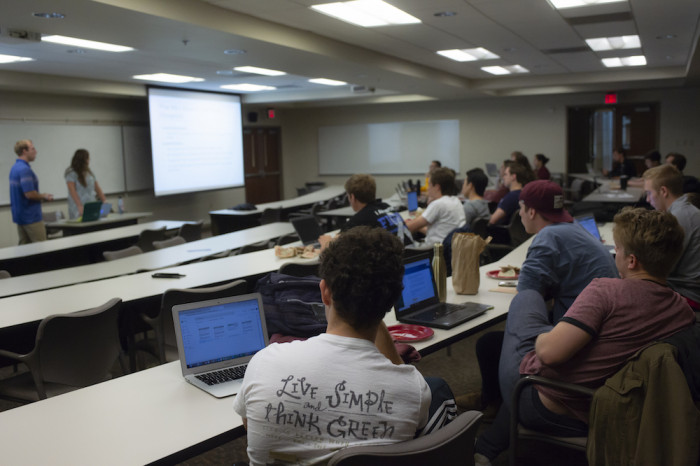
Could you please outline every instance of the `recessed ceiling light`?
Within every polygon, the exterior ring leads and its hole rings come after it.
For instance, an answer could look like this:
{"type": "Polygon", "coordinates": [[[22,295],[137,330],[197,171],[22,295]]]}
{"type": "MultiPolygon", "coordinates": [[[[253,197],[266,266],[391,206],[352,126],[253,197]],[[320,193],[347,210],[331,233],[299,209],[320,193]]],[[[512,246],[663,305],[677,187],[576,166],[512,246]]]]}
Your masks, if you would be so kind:
{"type": "Polygon", "coordinates": [[[93,41],[57,35],[51,35],[47,36],[42,36],[42,41],[64,45],[93,49],[111,52],[120,52],[133,51],[133,48],[119,45],[93,41]]]}
{"type": "Polygon", "coordinates": [[[519,65],[512,65],[508,66],[495,66],[481,67],[482,70],[491,74],[498,75],[502,75],[523,73],[527,73],[530,71],[525,68],[519,65]]]}
{"type": "Polygon", "coordinates": [[[224,50],[224,54],[235,55],[239,55],[248,53],[244,50],[238,49],[226,49],[228,50],[224,50]]]}
{"type": "Polygon", "coordinates": [[[176,75],[165,73],[157,73],[153,74],[136,75],[132,77],[135,79],[151,81],[170,83],[178,83],[201,82],[205,80],[201,78],[192,77],[188,76],[176,75]]]}
{"type": "Polygon", "coordinates": [[[473,48],[471,49],[455,49],[439,51],[437,52],[438,54],[459,62],[472,61],[490,59],[497,59],[501,57],[484,48],[473,48]]]}
{"type": "Polygon", "coordinates": [[[14,56],[10,55],[6,55],[0,54],[0,64],[12,63],[19,62],[33,61],[33,59],[28,57],[14,56]]]}
{"type": "Polygon", "coordinates": [[[313,79],[309,79],[308,81],[312,83],[320,84],[330,86],[340,86],[345,85],[348,83],[341,81],[323,78],[315,78],[313,79]]]}
{"type": "Polygon", "coordinates": [[[279,76],[284,75],[287,73],[280,71],[262,68],[251,66],[241,66],[232,68],[237,71],[250,73],[263,75],[268,76],[279,76]]]}
{"type": "Polygon", "coordinates": [[[586,39],[586,42],[593,51],[603,51],[621,49],[641,48],[641,43],[638,35],[628,35],[626,36],[622,36],[603,38],[598,38],[586,39]]]}
{"type": "Polygon", "coordinates": [[[607,67],[639,66],[642,66],[647,64],[645,56],[640,55],[638,56],[621,57],[609,58],[604,58],[600,61],[607,67]]]}
{"type": "Polygon", "coordinates": [[[620,2],[628,0],[549,0],[553,7],[557,9],[562,9],[580,7],[596,5],[600,4],[620,2]]]}
{"type": "Polygon", "coordinates": [[[65,15],[61,13],[55,12],[38,12],[36,13],[32,13],[32,15],[39,18],[48,19],[64,19],[65,15]]]}
{"type": "Polygon", "coordinates": [[[275,90],[276,88],[272,86],[259,85],[253,84],[244,83],[242,84],[222,85],[221,88],[225,89],[236,90],[240,91],[253,92],[269,90],[275,90]]]}
{"type": "Polygon", "coordinates": [[[458,14],[456,12],[450,11],[441,11],[443,12],[438,12],[434,13],[434,16],[439,17],[450,17],[455,16],[458,14]]]}
{"type": "Polygon", "coordinates": [[[418,19],[395,7],[381,0],[354,0],[352,1],[340,2],[312,5],[311,8],[319,12],[343,21],[363,27],[372,27],[405,24],[413,24],[422,22],[418,19]]]}

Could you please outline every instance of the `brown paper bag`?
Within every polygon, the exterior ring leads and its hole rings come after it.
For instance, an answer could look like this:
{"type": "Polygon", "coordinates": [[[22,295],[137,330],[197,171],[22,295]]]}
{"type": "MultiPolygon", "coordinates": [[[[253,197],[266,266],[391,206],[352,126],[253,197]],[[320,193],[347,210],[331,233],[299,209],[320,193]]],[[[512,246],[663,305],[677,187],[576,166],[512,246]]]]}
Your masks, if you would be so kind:
{"type": "Polygon", "coordinates": [[[458,294],[466,294],[470,295],[477,294],[480,284],[479,258],[486,246],[491,241],[491,237],[484,239],[479,235],[472,233],[455,233],[452,238],[452,282],[454,290],[458,294]]]}

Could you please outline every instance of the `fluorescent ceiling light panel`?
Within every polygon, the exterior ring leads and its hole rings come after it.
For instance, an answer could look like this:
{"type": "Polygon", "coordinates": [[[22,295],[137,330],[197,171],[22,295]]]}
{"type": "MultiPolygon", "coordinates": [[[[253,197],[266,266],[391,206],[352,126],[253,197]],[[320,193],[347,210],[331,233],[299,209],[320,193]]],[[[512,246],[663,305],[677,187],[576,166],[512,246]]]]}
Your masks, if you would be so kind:
{"type": "Polygon", "coordinates": [[[622,49],[626,49],[641,48],[641,43],[638,35],[630,35],[624,36],[602,38],[585,39],[590,48],[595,51],[602,51],[622,49]]]}
{"type": "Polygon", "coordinates": [[[478,47],[480,48],[464,49],[455,49],[439,51],[437,52],[438,54],[459,62],[482,60],[491,59],[497,59],[501,57],[484,48],[478,47]]]}
{"type": "Polygon", "coordinates": [[[316,78],[314,79],[309,79],[309,82],[319,84],[330,86],[340,86],[348,84],[346,82],[329,79],[323,78],[316,78]]]}
{"type": "Polygon", "coordinates": [[[0,64],[12,63],[19,62],[33,61],[33,59],[28,57],[24,57],[0,54],[0,64]]]}
{"type": "Polygon", "coordinates": [[[262,68],[251,66],[243,66],[239,67],[232,68],[237,71],[268,76],[279,76],[286,75],[286,73],[281,71],[274,70],[262,68]]]}
{"type": "Polygon", "coordinates": [[[640,55],[638,56],[634,56],[614,58],[606,58],[602,59],[602,63],[607,67],[639,66],[642,66],[647,64],[645,56],[640,55]]]}
{"type": "Polygon", "coordinates": [[[312,5],[311,8],[319,12],[343,21],[356,25],[364,27],[375,27],[380,26],[421,23],[420,20],[391,5],[386,3],[381,0],[353,0],[353,1],[329,3],[316,5],[312,5]]]}
{"type": "Polygon", "coordinates": [[[136,75],[132,77],[135,79],[168,83],[178,83],[201,82],[205,79],[200,78],[178,75],[169,74],[165,73],[155,73],[157,74],[152,74],[136,75]]]}
{"type": "Polygon", "coordinates": [[[519,65],[512,65],[508,66],[495,66],[481,67],[482,70],[491,74],[498,75],[514,74],[523,73],[527,73],[530,71],[525,68],[519,65]]]}
{"type": "Polygon", "coordinates": [[[220,88],[240,91],[253,92],[269,90],[275,90],[277,87],[270,86],[251,84],[246,83],[242,84],[222,85],[220,88]]]}
{"type": "Polygon", "coordinates": [[[553,7],[557,9],[561,9],[581,7],[589,6],[608,3],[622,2],[628,0],[549,0],[553,7]]]}
{"type": "Polygon", "coordinates": [[[47,36],[42,36],[41,40],[44,42],[48,42],[58,44],[93,49],[110,52],[120,52],[133,51],[133,48],[119,45],[93,41],[57,35],[51,35],[47,36]]]}

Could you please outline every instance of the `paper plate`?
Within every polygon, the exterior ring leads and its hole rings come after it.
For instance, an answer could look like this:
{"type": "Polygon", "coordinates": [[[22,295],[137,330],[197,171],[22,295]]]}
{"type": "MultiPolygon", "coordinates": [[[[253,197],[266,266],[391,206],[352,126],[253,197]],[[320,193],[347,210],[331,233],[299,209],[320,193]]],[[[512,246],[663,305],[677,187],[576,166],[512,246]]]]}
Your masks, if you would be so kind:
{"type": "Polygon", "coordinates": [[[501,271],[499,270],[493,270],[495,271],[490,271],[486,274],[489,278],[501,280],[517,280],[519,277],[519,273],[514,276],[507,277],[503,276],[500,275],[501,271]]]}
{"type": "Polygon", "coordinates": [[[399,324],[388,327],[389,332],[394,340],[400,342],[413,342],[425,340],[433,336],[434,332],[431,328],[423,326],[408,324],[399,324]]]}

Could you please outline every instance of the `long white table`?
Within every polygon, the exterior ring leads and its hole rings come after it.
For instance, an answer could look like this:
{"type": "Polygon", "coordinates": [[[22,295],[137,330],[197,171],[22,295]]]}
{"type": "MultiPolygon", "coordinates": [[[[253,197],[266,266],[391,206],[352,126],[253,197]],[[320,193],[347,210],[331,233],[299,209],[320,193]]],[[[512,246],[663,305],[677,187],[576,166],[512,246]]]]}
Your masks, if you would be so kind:
{"type": "Polygon", "coordinates": [[[257,224],[257,220],[266,209],[281,209],[284,211],[291,211],[320,202],[327,201],[345,193],[344,187],[340,186],[329,186],[319,190],[300,196],[291,199],[260,204],[258,204],[254,210],[244,210],[222,209],[209,212],[212,226],[212,233],[216,235],[249,227],[257,224]]]}
{"type": "MultiPolygon", "coordinates": [[[[170,463],[211,448],[213,443],[226,441],[244,434],[241,418],[232,411],[232,398],[217,399],[183,381],[178,361],[164,365],[36,403],[0,413],[0,449],[4,463],[16,465],[51,464],[90,465],[140,465],[161,460],[170,463]]],[[[494,308],[483,315],[450,330],[436,329],[431,339],[413,344],[419,350],[426,354],[505,318],[513,294],[488,291],[497,287],[499,282],[485,276],[486,272],[497,269],[500,264],[520,264],[524,260],[529,240],[498,262],[481,267],[481,280],[478,294],[471,296],[454,294],[448,278],[448,302],[474,301],[492,304],[494,308]]],[[[188,276],[165,285],[142,274],[110,280],[123,291],[119,294],[125,301],[146,293],[158,293],[171,286],[184,287],[197,286],[214,278],[234,278],[218,276],[221,272],[245,265],[247,273],[255,273],[281,263],[267,250],[205,263],[172,268],[188,276]]],[[[31,313],[30,319],[39,320],[46,312],[37,307],[47,299],[59,303],[73,293],[68,290],[87,292],[88,285],[92,294],[108,293],[97,299],[82,298],[79,305],[59,306],[59,312],[68,308],[84,308],[101,303],[111,296],[106,289],[99,290],[99,282],[34,294],[45,294],[22,312],[15,312],[10,304],[32,295],[1,299],[0,326],[7,326],[27,319],[19,314],[31,313]]],[[[396,323],[392,311],[384,321],[389,325],[396,323]]]]}
{"type": "Polygon", "coordinates": [[[116,260],[26,275],[0,280],[0,297],[5,297],[87,282],[101,280],[142,271],[159,269],[202,258],[207,256],[261,241],[267,241],[294,232],[293,225],[285,222],[278,222],[178,245],[116,260]]]}
{"type": "Polygon", "coordinates": [[[93,252],[101,254],[102,248],[109,248],[123,241],[135,238],[145,229],[158,229],[164,227],[168,230],[178,229],[181,225],[188,222],[161,220],[145,223],[120,227],[73,236],[64,237],[36,243],[0,248],[0,269],[7,269],[15,276],[14,270],[20,270],[30,274],[35,265],[39,270],[49,270],[82,263],[89,260],[93,252]]]}
{"type": "Polygon", "coordinates": [[[86,222],[75,222],[70,220],[64,219],[46,223],[47,228],[62,230],[65,236],[81,234],[122,226],[136,224],[140,218],[152,216],[152,212],[130,212],[126,213],[111,213],[107,216],[94,221],[86,222]]]}

